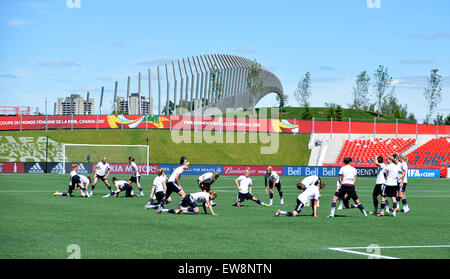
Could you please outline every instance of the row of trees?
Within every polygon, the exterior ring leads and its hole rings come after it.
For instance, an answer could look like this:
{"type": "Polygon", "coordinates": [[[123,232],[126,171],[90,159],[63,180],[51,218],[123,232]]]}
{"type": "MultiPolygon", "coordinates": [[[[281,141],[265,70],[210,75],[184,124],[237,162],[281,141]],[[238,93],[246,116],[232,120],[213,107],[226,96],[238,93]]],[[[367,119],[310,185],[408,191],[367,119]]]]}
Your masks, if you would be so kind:
{"type": "MultiPolygon", "coordinates": [[[[379,117],[383,115],[400,119],[407,119],[415,123],[416,119],[414,113],[408,113],[408,109],[407,105],[401,103],[395,94],[396,87],[394,86],[393,79],[386,67],[380,65],[373,74],[373,83],[367,71],[363,71],[357,76],[353,90],[353,102],[347,106],[351,109],[357,109],[374,113],[379,117]],[[370,93],[372,87],[372,94],[370,93]]],[[[427,114],[423,124],[450,124],[450,113],[444,120],[444,116],[439,114],[433,119],[435,113],[438,106],[442,99],[442,89],[441,84],[442,78],[439,74],[437,69],[432,69],[423,94],[427,105],[427,114]]],[[[294,93],[294,97],[303,109],[301,115],[302,119],[312,119],[313,115],[310,106],[309,100],[312,94],[311,85],[311,75],[308,71],[299,83],[294,93]]],[[[326,103],[328,110],[328,118],[332,118],[340,120],[343,118],[342,109],[339,105],[326,103]]]]}

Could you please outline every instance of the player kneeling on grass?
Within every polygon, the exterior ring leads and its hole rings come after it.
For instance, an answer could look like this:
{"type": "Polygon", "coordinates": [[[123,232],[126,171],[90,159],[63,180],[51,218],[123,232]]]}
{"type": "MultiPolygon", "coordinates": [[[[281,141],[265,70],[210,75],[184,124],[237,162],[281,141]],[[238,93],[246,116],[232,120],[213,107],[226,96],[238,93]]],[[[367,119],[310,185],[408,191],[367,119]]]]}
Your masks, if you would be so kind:
{"type": "Polygon", "coordinates": [[[121,180],[119,181],[117,178],[113,177],[112,182],[113,180],[113,184],[116,186],[115,197],[117,198],[121,192],[125,191],[125,197],[138,197],[138,195],[133,193],[132,187],[128,182],[121,180]]]}
{"type": "Polygon", "coordinates": [[[340,169],[339,174],[339,183],[342,185],[332,198],[331,212],[328,218],[334,218],[335,210],[336,210],[337,200],[344,199],[345,195],[354,200],[364,217],[367,218],[367,214],[362,204],[359,199],[355,189],[355,184],[357,176],[357,171],[352,165],[351,167],[352,159],[348,157],[344,159],[345,166],[340,169]]]}
{"type": "MultiPolygon", "coordinates": [[[[216,172],[208,172],[202,175],[198,178],[198,185],[203,192],[207,192],[211,191],[211,186],[219,177],[220,176],[218,172],[214,171],[216,172]]],[[[212,202],[211,201],[211,205],[214,207],[216,204],[212,202]]]]}
{"type": "MultiPolygon", "coordinates": [[[[326,187],[326,183],[325,182],[321,182],[318,184],[314,184],[310,186],[302,193],[298,196],[297,201],[297,206],[294,210],[293,212],[282,211],[278,209],[275,215],[276,216],[285,215],[290,217],[294,217],[298,215],[302,210],[304,206],[314,200],[313,205],[313,214],[311,214],[315,217],[319,217],[319,215],[317,211],[318,203],[320,196],[320,190],[326,187]]],[[[298,190],[303,190],[303,186],[296,186],[300,189],[298,190]]]]}
{"type": "MultiPolygon", "coordinates": [[[[297,183],[297,188],[304,191],[308,189],[309,187],[314,185],[317,186],[321,184],[321,180],[319,176],[315,175],[312,175],[305,178],[299,183],[297,183]]],[[[317,205],[319,208],[320,206],[320,200],[319,198],[317,205]]],[[[305,204],[305,206],[309,206],[309,202],[308,204],[305,204]]]]}
{"type": "Polygon", "coordinates": [[[149,202],[146,204],[145,209],[154,208],[154,209],[159,208],[159,206],[163,200],[166,194],[167,186],[166,187],[167,177],[161,167],[157,171],[157,175],[155,178],[153,182],[153,186],[151,191],[150,198],[149,202]]]}
{"type": "Polygon", "coordinates": [[[261,201],[252,195],[252,180],[250,177],[250,168],[245,169],[245,175],[243,175],[236,179],[235,182],[239,190],[238,194],[238,198],[237,202],[232,206],[235,206],[240,207],[242,202],[246,200],[251,200],[262,206],[270,206],[261,201]]]}
{"type": "Polygon", "coordinates": [[[217,193],[211,189],[209,192],[201,192],[190,194],[184,197],[181,201],[180,207],[176,211],[172,209],[160,209],[157,213],[165,212],[177,214],[193,213],[197,214],[199,213],[199,209],[197,205],[198,202],[202,202],[203,204],[204,213],[207,214],[207,207],[208,207],[212,215],[217,216],[212,207],[211,202],[213,200],[217,197],[217,193]]]}
{"type": "Polygon", "coordinates": [[[88,192],[87,187],[89,186],[90,180],[91,182],[90,177],[88,178],[84,176],[80,175],[77,174],[78,166],[78,164],[73,164],[72,166],[72,170],[70,174],[70,179],[69,188],[67,193],[61,193],[57,191],[52,195],[55,196],[65,196],[72,197],[72,194],[75,189],[80,186],[80,190],[82,194],[82,196],[87,196],[88,198],[92,198],[92,197],[88,192]]]}

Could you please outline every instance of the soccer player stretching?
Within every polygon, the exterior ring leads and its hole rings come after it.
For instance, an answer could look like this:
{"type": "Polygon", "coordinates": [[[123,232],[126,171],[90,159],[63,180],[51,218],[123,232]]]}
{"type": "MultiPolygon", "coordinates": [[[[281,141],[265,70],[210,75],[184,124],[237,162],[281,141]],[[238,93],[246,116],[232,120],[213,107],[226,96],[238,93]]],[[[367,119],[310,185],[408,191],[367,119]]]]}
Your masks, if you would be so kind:
{"type": "Polygon", "coordinates": [[[137,165],[135,162],[135,158],[133,157],[129,157],[129,163],[131,164],[132,176],[128,182],[129,185],[132,185],[132,183],[136,183],[137,186],[140,192],[140,196],[143,197],[144,197],[143,189],[142,188],[140,182],[140,176],[137,165]]]}
{"type": "Polygon", "coordinates": [[[92,197],[88,192],[86,188],[88,186],[90,182],[90,178],[84,177],[86,176],[81,176],[77,174],[78,166],[79,168],[78,164],[73,164],[72,166],[72,170],[70,174],[70,179],[69,188],[67,193],[61,193],[57,191],[52,195],[55,196],[62,196],[73,197],[72,194],[78,185],[79,186],[82,194],[83,194],[89,198],[93,198],[92,197]],[[86,183],[86,187],[85,186],[86,183]]]}
{"type": "Polygon", "coordinates": [[[159,214],[162,212],[170,211],[166,209],[164,209],[164,207],[173,192],[177,193],[181,198],[185,198],[186,194],[181,186],[180,180],[183,172],[185,171],[183,170],[188,170],[190,167],[190,163],[186,161],[185,161],[182,166],[178,167],[174,171],[171,175],[166,185],[167,186],[167,190],[165,196],[162,200],[159,207],[158,211],[155,213],[159,214]]]}
{"type": "MultiPolygon", "coordinates": [[[[318,203],[320,196],[320,190],[326,187],[326,182],[320,182],[317,184],[313,184],[309,186],[306,190],[298,196],[297,201],[297,205],[293,212],[282,211],[278,209],[275,216],[285,215],[289,217],[294,217],[298,215],[302,210],[304,206],[314,200],[313,205],[313,217],[319,217],[317,210],[318,203]]],[[[298,190],[302,190],[305,188],[298,184],[298,190]]]]}
{"type": "Polygon", "coordinates": [[[96,185],[99,180],[103,181],[106,186],[108,187],[109,193],[108,195],[104,196],[104,198],[109,197],[109,196],[114,194],[114,191],[112,191],[112,188],[107,178],[108,178],[109,175],[111,170],[106,157],[102,157],[101,161],[94,167],[95,171],[95,175],[93,183],[91,189],[90,195],[93,195],[93,191],[95,190],[96,185]]]}
{"type": "MultiPolygon", "coordinates": [[[[319,176],[315,175],[311,175],[311,176],[306,177],[299,183],[297,183],[297,188],[304,191],[308,189],[310,186],[314,185],[318,186],[321,182],[321,180],[319,176]]],[[[320,198],[317,203],[318,208],[320,203],[320,198]]],[[[309,203],[308,203],[304,205],[309,207],[309,203]]]]}
{"type": "Polygon", "coordinates": [[[342,186],[335,194],[332,199],[331,213],[327,218],[334,218],[337,202],[337,200],[342,199],[347,194],[349,198],[353,199],[364,216],[367,219],[367,214],[362,204],[359,199],[355,189],[355,184],[357,176],[357,172],[355,168],[351,166],[352,159],[348,157],[344,159],[345,166],[340,169],[339,174],[339,181],[342,186]]]}
{"type": "Polygon", "coordinates": [[[157,209],[165,196],[167,188],[166,184],[167,180],[167,176],[165,174],[163,169],[159,168],[157,171],[157,177],[154,179],[149,202],[146,204],[145,209],[153,208],[157,209]]]}
{"type": "Polygon", "coordinates": [[[193,213],[198,214],[199,210],[197,204],[198,202],[202,202],[203,204],[204,213],[207,214],[206,206],[208,207],[212,215],[217,216],[212,207],[211,202],[213,200],[217,197],[217,193],[215,191],[211,190],[208,192],[201,192],[190,194],[189,194],[182,199],[181,204],[179,208],[176,212],[177,214],[186,213],[193,213]]]}
{"type": "Polygon", "coordinates": [[[116,187],[115,196],[117,198],[119,196],[120,192],[125,191],[125,197],[138,197],[138,195],[133,193],[132,187],[130,184],[125,181],[121,180],[119,181],[117,178],[113,177],[112,181],[116,187]]]}
{"type": "Polygon", "coordinates": [[[250,177],[250,168],[245,169],[245,174],[236,179],[235,182],[239,190],[238,195],[238,200],[235,204],[235,206],[240,207],[242,202],[246,200],[251,200],[262,206],[270,206],[261,201],[252,195],[252,180],[250,177]]]}
{"type": "Polygon", "coordinates": [[[269,195],[270,201],[270,205],[274,204],[273,203],[273,198],[274,188],[276,187],[278,191],[280,198],[280,204],[284,205],[283,194],[283,193],[281,189],[281,184],[279,175],[274,171],[273,170],[271,166],[270,166],[266,168],[265,181],[265,192],[268,193],[267,181],[268,182],[269,180],[269,185],[270,191],[269,195]]]}

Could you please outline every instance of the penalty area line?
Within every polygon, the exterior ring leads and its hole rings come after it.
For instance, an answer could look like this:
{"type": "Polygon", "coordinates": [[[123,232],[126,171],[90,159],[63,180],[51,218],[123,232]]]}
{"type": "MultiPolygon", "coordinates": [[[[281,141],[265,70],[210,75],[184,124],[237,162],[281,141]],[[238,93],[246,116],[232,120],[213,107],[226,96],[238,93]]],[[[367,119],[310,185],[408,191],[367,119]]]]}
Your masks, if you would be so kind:
{"type": "MultiPolygon", "coordinates": [[[[380,255],[373,254],[361,252],[349,250],[346,250],[349,248],[327,248],[330,250],[341,252],[343,252],[353,254],[361,255],[371,257],[381,258],[386,259],[400,259],[398,258],[392,257],[380,255]]],[[[366,248],[368,247],[363,247],[366,248]]]]}

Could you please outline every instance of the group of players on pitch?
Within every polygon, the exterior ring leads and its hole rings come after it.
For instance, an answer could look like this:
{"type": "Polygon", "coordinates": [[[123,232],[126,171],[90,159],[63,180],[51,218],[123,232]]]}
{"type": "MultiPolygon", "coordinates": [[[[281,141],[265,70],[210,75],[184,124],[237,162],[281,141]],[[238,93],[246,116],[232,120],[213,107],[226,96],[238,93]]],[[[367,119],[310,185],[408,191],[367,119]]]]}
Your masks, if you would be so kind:
{"type": "MultiPolygon", "coordinates": [[[[180,180],[183,172],[191,167],[186,157],[181,157],[180,166],[167,178],[162,168],[158,169],[154,180],[149,202],[145,205],[145,209],[157,209],[156,213],[159,214],[163,212],[175,214],[188,213],[199,213],[198,203],[202,203],[205,214],[207,214],[207,207],[212,215],[217,215],[213,209],[217,193],[210,187],[219,177],[219,172],[208,172],[199,177],[197,183],[201,191],[187,195],[181,186],[180,180]],[[165,209],[166,205],[171,202],[171,195],[175,191],[180,197],[180,204],[178,209],[165,209]]],[[[376,156],[375,160],[378,167],[377,172],[376,183],[373,192],[374,215],[379,216],[390,215],[389,206],[387,198],[391,198],[393,203],[392,216],[395,217],[398,210],[406,213],[410,211],[407,203],[405,194],[407,183],[407,157],[397,154],[392,154],[385,159],[381,156],[376,156]],[[381,211],[378,213],[378,196],[381,196],[381,211]],[[404,208],[400,210],[400,200],[401,200],[404,208]]],[[[103,181],[110,191],[104,198],[112,196],[118,197],[121,192],[125,192],[125,197],[133,197],[144,196],[140,181],[140,175],[133,157],[128,158],[131,165],[132,176],[129,181],[118,180],[115,176],[112,181],[115,187],[114,191],[107,179],[110,172],[110,167],[104,156],[101,161],[95,167],[95,177],[90,193],[88,188],[91,181],[90,177],[77,174],[78,165],[73,165],[70,175],[69,191],[65,193],[54,192],[54,196],[72,196],[73,191],[79,187],[82,195],[92,199],[96,184],[99,180],[103,181]],[[133,193],[132,183],[137,185],[141,195],[133,193]]],[[[353,167],[351,158],[344,158],[345,167],[340,168],[336,191],[332,199],[331,213],[327,218],[334,218],[336,209],[341,210],[344,204],[346,208],[359,208],[364,217],[367,218],[367,213],[359,199],[355,189],[355,185],[357,177],[357,170],[353,167]],[[355,204],[349,205],[352,198],[355,204]],[[341,202],[337,209],[337,201],[341,202]]],[[[252,195],[252,181],[250,177],[251,169],[247,168],[244,174],[235,180],[238,191],[237,201],[233,206],[240,207],[245,200],[251,200],[262,206],[271,207],[273,203],[274,188],[277,188],[280,198],[280,203],[284,205],[283,194],[281,187],[280,176],[269,166],[266,171],[265,178],[265,192],[269,194],[270,203],[266,204],[252,195]]],[[[313,210],[312,216],[319,217],[317,210],[321,196],[320,190],[326,187],[326,183],[322,181],[319,176],[313,175],[305,178],[297,184],[297,188],[303,192],[297,196],[297,205],[293,212],[277,210],[275,216],[285,215],[291,217],[297,216],[305,206],[311,206],[313,210]]]]}

